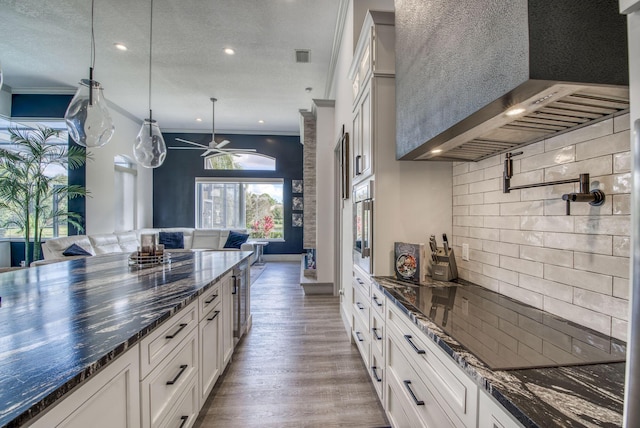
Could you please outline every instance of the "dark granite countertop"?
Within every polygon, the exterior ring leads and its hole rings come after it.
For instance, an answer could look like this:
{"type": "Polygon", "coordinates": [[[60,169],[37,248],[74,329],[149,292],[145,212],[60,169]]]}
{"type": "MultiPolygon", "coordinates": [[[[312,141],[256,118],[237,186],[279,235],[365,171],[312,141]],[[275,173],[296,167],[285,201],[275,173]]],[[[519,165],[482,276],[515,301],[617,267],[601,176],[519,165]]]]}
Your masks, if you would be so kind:
{"type": "MultiPolygon", "coordinates": [[[[462,342],[473,339],[463,337],[464,331],[459,331],[454,326],[463,324],[465,320],[445,315],[445,327],[442,326],[443,312],[441,305],[430,305],[428,312],[416,296],[416,286],[390,277],[374,277],[374,284],[432,340],[451,357],[468,374],[509,412],[526,427],[621,427],[624,397],[625,367],[624,362],[615,362],[592,364],[576,361],[560,367],[544,367],[551,364],[536,353],[538,360],[530,356],[532,368],[491,369],[484,361],[489,361],[486,354],[479,357],[453,337],[446,329],[461,337],[462,342]]],[[[602,335],[583,327],[467,282],[462,281],[454,285],[465,299],[473,303],[474,295],[482,294],[487,317],[480,313],[474,315],[483,322],[492,323],[496,313],[502,312],[519,317],[525,313],[527,321],[519,323],[522,329],[517,332],[523,336],[533,333],[530,341],[535,343],[537,333],[554,338],[546,342],[561,341],[569,337],[567,345],[569,352],[576,342],[584,341],[597,347],[606,348],[602,335]],[[541,324],[553,325],[556,333],[539,332],[539,325],[532,325],[530,319],[539,319],[541,324]]],[[[490,335],[483,336],[482,328],[470,330],[480,340],[492,341],[490,335]]],[[[444,289],[452,284],[433,281],[425,286],[444,289]]],[[[621,342],[611,339],[610,348],[617,348],[621,342]]],[[[480,306],[465,310],[481,312],[480,306]]],[[[583,346],[575,354],[584,353],[587,348],[583,346]]],[[[438,299],[446,293],[434,292],[438,299]]],[[[598,353],[594,358],[602,358],[598,353]]]]}
{"type": "Polygon", "coordinates": [[[253,253],[238,251],[199,251],[195,252],[174,253],[170,264],[141,268],[129,266],[127,254],[96,256],[9,272],[0,274],[0,426],[20,426],[62,397],[66,393],[123,353],[161,323],[194,300],[211,285],[253,253]]]}

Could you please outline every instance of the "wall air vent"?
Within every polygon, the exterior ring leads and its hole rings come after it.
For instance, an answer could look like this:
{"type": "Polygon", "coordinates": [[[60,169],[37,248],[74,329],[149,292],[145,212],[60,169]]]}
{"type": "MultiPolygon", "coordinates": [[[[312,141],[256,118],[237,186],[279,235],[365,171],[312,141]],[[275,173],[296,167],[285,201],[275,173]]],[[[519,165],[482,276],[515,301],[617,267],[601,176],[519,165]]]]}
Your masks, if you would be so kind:
{"type": "Polygon", "coordinates": [[[306,49],[296,49],[295,51],[295,55],[296,63],[310,63],[310,58],[311,54],[310,50],[306,49]]]}

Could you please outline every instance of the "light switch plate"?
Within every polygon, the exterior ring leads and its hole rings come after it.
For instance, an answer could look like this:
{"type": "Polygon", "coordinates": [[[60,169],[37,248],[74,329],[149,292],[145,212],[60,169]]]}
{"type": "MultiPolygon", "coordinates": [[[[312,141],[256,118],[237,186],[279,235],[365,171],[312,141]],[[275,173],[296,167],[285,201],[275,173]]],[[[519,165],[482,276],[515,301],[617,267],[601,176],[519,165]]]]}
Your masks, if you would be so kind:
{"type": "Polygon", "coordinates": [[[469,261],[469,244],[465,243],[463,243],[462,246],[462,260],[467,261],[469,261]]]}

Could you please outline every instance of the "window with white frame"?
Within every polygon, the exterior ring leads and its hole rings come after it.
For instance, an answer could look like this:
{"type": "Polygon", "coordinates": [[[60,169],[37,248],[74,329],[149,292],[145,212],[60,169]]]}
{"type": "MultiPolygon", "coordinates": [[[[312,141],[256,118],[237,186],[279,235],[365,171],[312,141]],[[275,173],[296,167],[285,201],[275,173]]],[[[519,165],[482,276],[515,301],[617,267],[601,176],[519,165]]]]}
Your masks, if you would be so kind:
{"type": "Polygon", "coordinates": [[[196,228],[227,228],[246,229],[252,238],[271,239],[284,239],[283,179],[229,178],[207,178],[196,178],[196,228]]]}
{"type": "Polygon", "coordinates": [[[137,175],[136,162],[123,155],[115,155],[114,162],[115,218],[115,231],[124,231],[136,229],[136,205],[137,197],[136,193],[137,183],[137,175]]]}

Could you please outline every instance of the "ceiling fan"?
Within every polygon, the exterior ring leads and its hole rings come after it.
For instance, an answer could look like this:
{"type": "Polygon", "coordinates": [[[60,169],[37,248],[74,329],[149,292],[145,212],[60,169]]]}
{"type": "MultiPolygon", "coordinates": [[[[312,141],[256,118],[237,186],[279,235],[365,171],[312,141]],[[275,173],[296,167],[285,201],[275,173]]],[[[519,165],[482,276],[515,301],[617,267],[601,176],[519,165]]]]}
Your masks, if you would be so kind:
{"type": "Polygon", "coordinates": [[[207,145],[179,138],[174,139],[177,141],[189,144],[196,147],[174,146],[168,149],[197,150],[204,150],[204,153],[200,156],[204,157],[212,154],[226,154],[237,155],[239,153],[245,153],[256,152],[256,149],[245,149],[223,148],[231,142],[228,140],[224,140],[218,143],[215,140],[215,106],[216,98],[209,98],[212,102],[212,133],[211,142],[207,145]]]}

